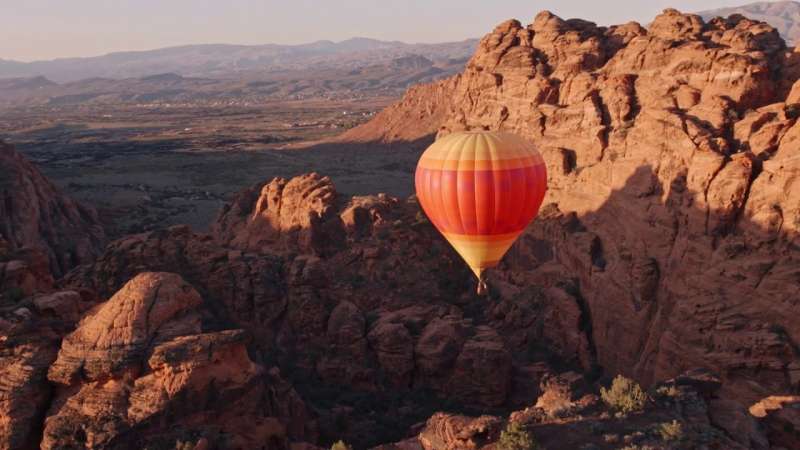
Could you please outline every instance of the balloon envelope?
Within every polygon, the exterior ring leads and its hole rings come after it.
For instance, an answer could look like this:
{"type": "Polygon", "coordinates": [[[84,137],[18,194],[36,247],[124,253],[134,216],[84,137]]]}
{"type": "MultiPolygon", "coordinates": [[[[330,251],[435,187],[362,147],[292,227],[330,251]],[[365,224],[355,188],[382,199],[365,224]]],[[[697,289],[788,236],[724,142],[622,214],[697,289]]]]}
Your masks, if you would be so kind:
{"type": "Polygon", "coordinates": [[[479,279],[483,270],[495,266],[522,232],[538,213],[546,191],[547,177],[543,159],[530,143],[515,135],[507,133],[481,131],[454,133],[437,140],[422,154],[416,169],[415,182],[418,201],[431,221],[463,258],[479,279]]]}

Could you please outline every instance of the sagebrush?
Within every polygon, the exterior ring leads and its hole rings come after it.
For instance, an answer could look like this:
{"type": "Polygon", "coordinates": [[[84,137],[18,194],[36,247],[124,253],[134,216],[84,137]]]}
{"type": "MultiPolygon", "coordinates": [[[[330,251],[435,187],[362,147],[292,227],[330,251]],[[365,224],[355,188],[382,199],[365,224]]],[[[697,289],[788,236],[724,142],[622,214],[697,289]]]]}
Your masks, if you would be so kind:
{"type": "Polygon", "coordinates": [[[497,445],[498,450],[534,450],[539,448],[534,436],[524,425],[516,422],[511,422],[501,433],[497,445]]]}
{"type": "Polygon", "coordinates": [[[647,398],[646,394],[639,384],[623,376],[619,375],[613,379],[610,389],[601,388],[601,397],[604,403],[610,408],[625,414],[642,410],[646,404],[647,398]]]}

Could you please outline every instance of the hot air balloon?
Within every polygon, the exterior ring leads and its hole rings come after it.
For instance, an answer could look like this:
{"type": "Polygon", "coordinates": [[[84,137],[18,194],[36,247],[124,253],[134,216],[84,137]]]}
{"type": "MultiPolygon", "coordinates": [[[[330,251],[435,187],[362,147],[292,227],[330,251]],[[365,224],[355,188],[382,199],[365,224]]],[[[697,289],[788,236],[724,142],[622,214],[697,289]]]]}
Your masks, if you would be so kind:
{"type": "Polygon", "coordinates": [[[422,155],[418,163],[415,176],[416,191],[419,203],[430,220],[462,257],[478,278],[478,294],[485,292],[484,271],[497,265],[507,251],[538,213],[547,189],[546,167],[541,155],[524,139],[509,133],[478,131],[453,133],[437,140],[422,155]]]}

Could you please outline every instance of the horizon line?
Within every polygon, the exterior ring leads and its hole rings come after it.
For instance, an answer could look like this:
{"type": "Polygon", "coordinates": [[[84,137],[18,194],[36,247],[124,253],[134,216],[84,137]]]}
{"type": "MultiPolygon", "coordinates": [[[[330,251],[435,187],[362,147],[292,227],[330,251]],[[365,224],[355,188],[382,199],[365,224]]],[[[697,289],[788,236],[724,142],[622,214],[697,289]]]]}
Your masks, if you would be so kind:
{"type": "Polygon", "coordinates": [[[297,47],[310,46],[315,44],[330,43],[335,45],[357,40],[364,40],[390,44],[399,44],[412,46],[419,45],[436,45],[461,43],[474,40],[479,40],[481,37],[470,37],[458,40],[427,42],[408,42],[400,40],[386,40],[361,36],[355,36],[341,40],[321,39],[313,41],[291,44],[267,43],[245,44],[217,42],[176,44],[159,47],[136,50],[119,50],[98,54],[79,56],[63,56],[45,59],[22,60],[18,59],[7,59],[0,56],[0,62],[6,62],[22,64],[29,64],[81,59],[85,59],[100,58],[108,56],[133,53],[144,53],[172,49],[191,47],[225,46],[232,47],[263,47],[267,46],[284,47],[297,47]]]}

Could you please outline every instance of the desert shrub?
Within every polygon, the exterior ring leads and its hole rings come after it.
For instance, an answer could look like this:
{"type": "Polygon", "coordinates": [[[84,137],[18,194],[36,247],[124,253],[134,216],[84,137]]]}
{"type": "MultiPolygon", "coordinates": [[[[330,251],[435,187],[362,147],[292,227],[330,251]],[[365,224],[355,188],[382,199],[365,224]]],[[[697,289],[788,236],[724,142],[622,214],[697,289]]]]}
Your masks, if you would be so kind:
{"type": "Polygon", "coordinates": [[[619,375],[613,379],[610,389],[601,388],[601,397],[604,403],[610,408],[625,414],[643,409],[647,398],[645,393],[637,383],[623,376],[619,375]]]}
{"type": "Polygon", "coordinates": [[[539,448],[532,433],[522,424],[515,422],[511,422],[501,433],[497,446],[498,450],[534,450],[539,448]]]}
{"type": "Polygon", "coordinates": [[[351,447],[341,440],[339,440],[331,446],[331,450],[352,450],[351,447]]]}
{"type": "Polygon", "coordinates": [[[680,422],[674,420],[670,422],[661,423],[657,428],[658,433],[664,441],[678,441],[683,439],[684,435],[683,428],[680,422]]]}

